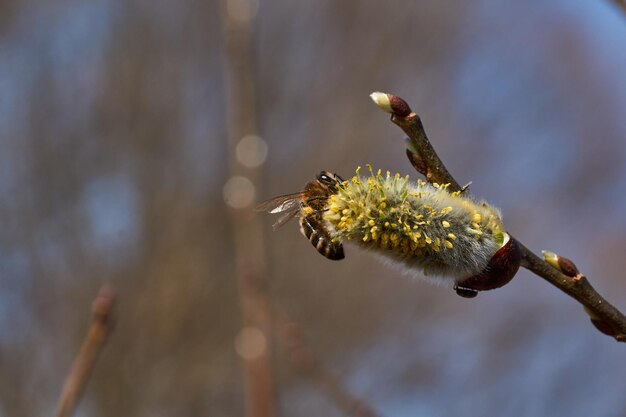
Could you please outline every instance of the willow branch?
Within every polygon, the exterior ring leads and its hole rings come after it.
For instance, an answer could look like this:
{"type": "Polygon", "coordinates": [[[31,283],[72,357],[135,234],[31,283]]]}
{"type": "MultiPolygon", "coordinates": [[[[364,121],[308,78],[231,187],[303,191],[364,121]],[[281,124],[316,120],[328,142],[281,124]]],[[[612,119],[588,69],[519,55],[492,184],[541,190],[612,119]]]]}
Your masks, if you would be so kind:
{"type": "MultiPolygon", "coordinates": [[[[621,342],[626,342],[626,316],[599,294],[589,282],[587,278],[580,273],[572,261],[549,252],[543,253],[548,262],[540,258],[518,241],[523,259],[521,265],[567,294],[582,305],[597,329],[621,342]]],[[[408,136],[408,143],[407,156],[417,171],[424,175],[429,182],[443,184],[449,183],[451,191],[463,190],[447,170],[430,143],[418,115],[412,111],[407,103],[402,99],[391,94],[379,93],[372,93],[371,98],[381,109],[391,114],[391,120],[402,129],[408,136]]]]}
{"type": "Polygon", "coordinates": [[[92,318],[90,327],[79,352],[76,357],[64,384],[60,397],[55,415],[57,417],[67,417],[71,415],[87,383],[90,374],[94,366],[98,356],[109,334],[112,327],[111,312],[114,301],[114,295],[110,287],[104,286],[100,290],[92,304],[92,318]]]}

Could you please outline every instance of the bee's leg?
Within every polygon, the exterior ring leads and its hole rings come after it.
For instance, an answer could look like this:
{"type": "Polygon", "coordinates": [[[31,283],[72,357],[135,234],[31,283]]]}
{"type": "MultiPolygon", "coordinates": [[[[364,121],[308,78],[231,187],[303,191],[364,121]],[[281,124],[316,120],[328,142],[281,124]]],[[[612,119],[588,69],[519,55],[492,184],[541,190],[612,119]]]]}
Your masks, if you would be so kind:
{"type": "Polygon", "coordinates": [[[474,289],[460,286],[455,284],[454,288],[455,292],[460,296],[466,298],[473,298],[477,296],[478,295],[478,291],[474,289]]]}
{"type": "Polygon", "coordinates": [[[312,244],[317,250],[321,254],[327,258],[333,260],[339,260],[344,258],[343,247],[341,243],[333,243],[329,235],[320,223],[320,220],[312,216],[303,216],[300,220],[300,228],[301,232],[312,244]]]}

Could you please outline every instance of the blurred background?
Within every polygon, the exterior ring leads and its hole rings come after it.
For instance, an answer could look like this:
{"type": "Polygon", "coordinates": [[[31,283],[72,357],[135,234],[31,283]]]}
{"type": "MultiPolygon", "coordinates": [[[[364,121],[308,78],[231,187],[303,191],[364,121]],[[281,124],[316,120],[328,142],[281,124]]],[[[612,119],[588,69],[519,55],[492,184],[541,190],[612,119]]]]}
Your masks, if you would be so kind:
{"type": "Polygon", "coordinates": [[[51,415],[64,379],[89,324],[89,305],[100,287],[109,282],[117,292],[116,327],[101,356],[76,415],[85,416],[329,416],[364,415],[364,408],[388,416],[622,416],[626,413],[625,348],[595,330],[578,303],[523,269],[508,286],[467,301],[449,290],[409,278],[350,246],[343,262],[331,262],[318,255],[292,222],[272,234],[273,216],[251,213],[256,201],[297,191],[323,168],[347,176],[364,163],[418,177],[404,156],[403,134],[367,97],[374,90],[399,94],[419,113],[438,153],[461,184],[472,181],[472,192],[502,209],[507,228],[532,250],[549,249],[574,260],[599,291],[624,312],[626,308],[626,192],[626,15],[608,0],[501,1],[475,0],[401,2],[212,0],[196,2],[90,0],[1,0],[0,11],[0,416],[51,415]],[[253,397],[265,399],[260,413],[253,397]]]}

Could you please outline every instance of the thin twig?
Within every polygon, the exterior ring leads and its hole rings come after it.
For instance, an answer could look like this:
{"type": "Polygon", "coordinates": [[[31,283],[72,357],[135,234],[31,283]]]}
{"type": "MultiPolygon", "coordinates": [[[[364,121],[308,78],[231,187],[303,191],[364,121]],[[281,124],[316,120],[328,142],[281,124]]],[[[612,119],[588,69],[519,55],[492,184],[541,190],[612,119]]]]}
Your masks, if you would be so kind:
{"type": "Polygon", "coordinates": [[[321,387],[332,400],[337,407],[348,415],[356,417],[375,417],[382,416],[369,403],[353,394],[331,370],[326,367],[306,344],[302,336],[301,326],[296,322],[285,315],[277,313],[277,326],[280,330],[278,336],[279,342],[283,345],[288,362],[296,372],[311,379],[321,387]]]}
{"type": "Polygon", "coordinates": [[[370,96],[375,103],[383,110],[391,114],[391,121],[403,129],[408,136],[407,157],[417,171],[423,175],[431,183],[446,184],[450,184],[448,188],[452,192],[457,191],[461,191],[463,188],[448,171],[436,153],[427,136],[420,118],[415,112],[412,112],[408,104],[402,99],[394,95],[376,92],[370,96]]]}
{"type": "Polygon", "coordinates": [[[615,307],[607,301],[592,287],[587,278],[581,275],[571,277],[559,271],[540,258],[527,248],[520,243],[520,248],[522,255],[522,266],[533,272],[572,297],[582,304],[594,324],[599,330],[621,342],[626,342],[626,317],[615,307]]]}
{"type": "MultiPolygon", "coordinates": [[[[592,322],[599,330],[621,342],[626,342],[626,317],[615,307],[608,302],[596,291],[585,277],[580,274],[570,276],[540,258],[518,241],[522,257],[521,265],[555,286],[576,300],[584,307],[592,322]]],[[[397,125],[401,127],[409,137],[409,148],[406,153],[416,170],[424,175],[429,182],[442,184],[450,183],[449,190],[456,191],[462,189],[449,173],[440,159],[435,152],[426,135],[419,117],[410,108],[404,100],[394,95],[382,93],[373,93],[371,97],[376,104],[383,110],[392,114],[391,120],[397,125]]]]}
{"type": "Polygon", "coordinates": [[[64,384],[60,397],[55,415],[57,417],[67,417],[71,415],[87,383],[90,374],[94,366],[100,351],[106,341],[112,327],[111,312],[115,297],[113,292],[109,286],[103,286],[94,300],[92,304],[92,319],[90,327],[79,352],[76,357],[64,384]]]}

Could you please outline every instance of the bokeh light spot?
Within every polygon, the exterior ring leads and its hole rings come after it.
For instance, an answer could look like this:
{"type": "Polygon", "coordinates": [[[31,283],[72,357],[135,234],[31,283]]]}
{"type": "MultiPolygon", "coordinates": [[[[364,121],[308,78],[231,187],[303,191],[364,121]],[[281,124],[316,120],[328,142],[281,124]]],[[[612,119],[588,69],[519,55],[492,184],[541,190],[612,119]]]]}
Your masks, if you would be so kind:
{"type": "Polygon", "coordinates": [[[258,0],[228,0],[226,5],[228,14],[231,19],[244,23],[254,19],[257,14],[259,8],[259,4],[258,0]]]}
{"type": "Polygon", "coordinates": [[[268,145],[262,138],[256,135],[247,135],[240,140],[237,145],[235,150],[237,159],[241,164],[248,168],[257,168],[265,162],[268,152],[268,145]]]}
{"type": "Polygon", "coordinates": [[[245,327],[239,332],[235,338],[235,350],[241,357],[247,360],[256,359],[265,353],[267,346],[267,341],[265,336],[261,330],[255,327],[245,327]]]}
{"type": "Polygon", "coordinates": [[[253,201],[255,197],[255,187],[251,180],[243,176],[233,176],[225,183],[223,190],[224,201],[231,207],[237,209],[247,208],[253,201]]]}

